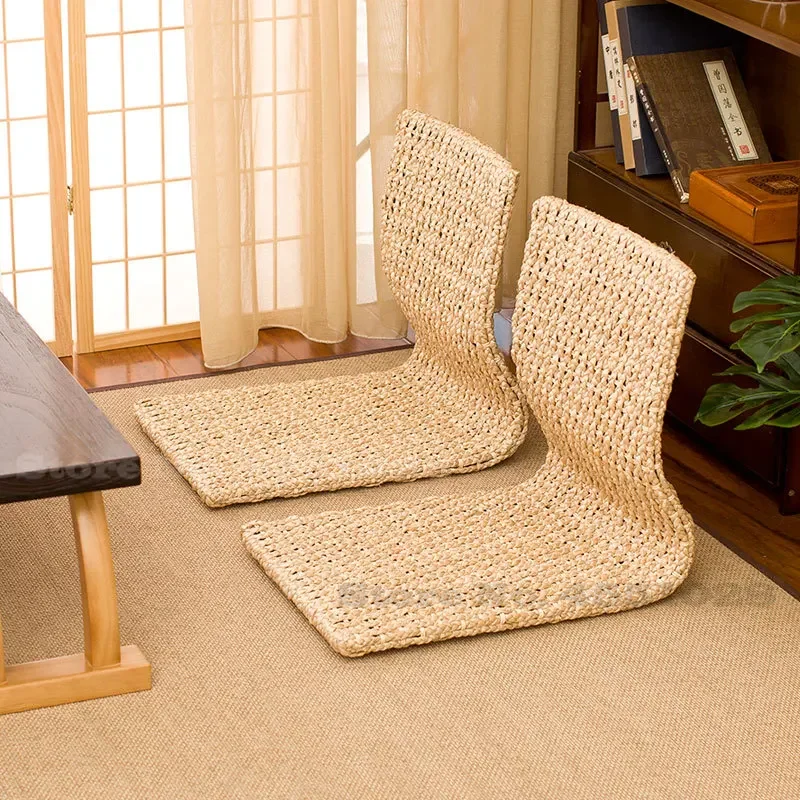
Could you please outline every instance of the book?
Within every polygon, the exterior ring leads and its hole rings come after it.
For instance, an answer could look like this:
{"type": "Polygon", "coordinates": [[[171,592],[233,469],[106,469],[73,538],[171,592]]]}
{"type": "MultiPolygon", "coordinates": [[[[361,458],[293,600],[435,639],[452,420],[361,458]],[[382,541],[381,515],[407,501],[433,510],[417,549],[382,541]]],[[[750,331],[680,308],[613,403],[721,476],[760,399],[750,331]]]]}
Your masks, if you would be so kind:
{"type": "Polygon", "coordinates": [[[746,163],[763,163],[771,161],[769,151],[740,74],[731,47],[652,55],[632,56],[629,65],[646,113],[666,166],[681,202],[689,201],[689,175],[695,169],[710,169],[746,163]]]}
{"type": "MultiPolygon", "coordinates": [[[[616,22],[622,75],[622,90],[625,96],[625,107],[626,113],[623,121],[627,120],[630,131],[630,138],[631,142],[629,151],[630,157],[625,163],[626,169],[633,169],[636,165],[636,146],[641,137],[641,124],[635,86],[630,73],[622,43],[620,24],[620,10],[626,5],[644,5],[663,2],[663,0],[612,0],[606,4],[606,13],[609,18],[613,16],[616,22]]],[[[624,142],[628,137],[622,134],[624,142]]]]}
{"type": "MultiPolygon", "coordinates": [[[[631,56],[651,55],[736,45],[741,39],[741,34],[727,27],[692,13],[680,7],[657,0],[621,0],[617,5],[618,28],[622,55],[629,73],[628,61],[631,56]]],[[[667,170],[657,142],[648,122],[642,101],[637,95],[632,77],[628,89],[635,97],[628,100],[631,107],[636,103],[639,131],[633,132],[633,145],[637,176],[643,176],[664,174],[667,170]]],[[[629,117],[634,128],[632,112],[629,117]]]]}
{"type": "Polygon", "coordinates": [[[605,11],[609,33],[609,40],[612,64],[614,72],[614,86],[623,156],[623,162],[626,169],[635,169],[635,164],[630,123],[628,116],[628,104],[624,81],[624,64],[620,45],[616,10],[614,2],[606,2],[605,11]]]}
{"type": "Polygon", "coordinates": [[[622,164],[624,160],[620,130],[616,92],[615,69],[612,57],[612,50],[610,42],[605,7],[607,0],[597,0],[599,24],[601,40],[600,42],[602,53],[611,119],[613,141],[616,159],[617,163],[622,164]]]}
{"type": "Polygon", "coordinates": [[[691,207],[751,243],[758,244],[795,239],[797,234],[798,212],[798,198],[800,191],[800,161],[789,161],[705,170],[697,170],[691,173],[690,180],[689,202],[691,207]]]}

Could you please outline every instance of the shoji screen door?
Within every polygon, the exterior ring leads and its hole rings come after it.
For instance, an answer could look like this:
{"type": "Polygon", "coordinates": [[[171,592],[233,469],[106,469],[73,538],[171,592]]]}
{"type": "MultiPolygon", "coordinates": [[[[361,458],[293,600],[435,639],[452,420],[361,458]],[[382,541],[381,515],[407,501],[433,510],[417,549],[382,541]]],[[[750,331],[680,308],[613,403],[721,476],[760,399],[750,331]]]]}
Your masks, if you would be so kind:
{"type": "Polygon", "coordinates": [[[0,290],[20,311],[57,354],[64,355],[71,351],[70,275],[62,56],[62,38],[60,0],[0,0],[0,38],[2,42],[2,57],[0,61],[0,290]]]}
{"type": "Polygon", "coordinates": [[[77,348],[80,352],[184,338],[199,335],[190,170],[183,18],[183,0],[68,0],[74,217],[77,348]]]}

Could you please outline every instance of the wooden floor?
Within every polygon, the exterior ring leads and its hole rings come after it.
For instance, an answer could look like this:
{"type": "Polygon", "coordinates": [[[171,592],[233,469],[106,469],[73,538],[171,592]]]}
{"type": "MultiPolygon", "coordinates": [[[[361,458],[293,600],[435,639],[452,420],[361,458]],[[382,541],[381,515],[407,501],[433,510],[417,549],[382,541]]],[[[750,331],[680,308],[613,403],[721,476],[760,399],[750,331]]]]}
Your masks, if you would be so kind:
{"type": "MultiPolygon", "coordinates": [[[[105,351],[97,353],[63,358],[61,360],[83,387],[89,390],[207,374],[219,374],[220,370],[210,370],[204,366],[199,338],[182,341],[105,351]]],[[[406,339],[382,340],[350,336],[343,342],[329,345],[310,341],[296,331],[275,328],[260,331],[258,344],[254,352],[235,366],[239,369],[269,364],[282,364],[391,349],[410,346],[406,339]]]]}
{"type": "Polygon", "coordinates": [[[719,462],[700,446],[691,441],[682,431],[667,423],[662,439],[665,473],[677,491],[683,504],[692,515],[698,525],[713,535],[800,598],[800,515],[784,516],[779,513],[775,499],[762,488],[744,479],[719,462]]]}
{"type": "MultiPolygon", "coordinates": [[[[800,596],[800,516],[786,517],[779,514],[774,500],[765,491],[743,479],[715,460],[678,430],[667,426],[663,439],[665,472],[698,524],[796,595],[800,596]]],[[[89,390],[212,373],[203,364],[199,339],[124,349],[61,359],[81,384],[89,390]]],[[[351,336],[343,343],[328,345],[310,342],[297,332],[278,329],[261,331],[257,349],[238,366],[243,367],[317,359],[396,348],[409,345],[406,340],[372,340],[351,336]]]]}

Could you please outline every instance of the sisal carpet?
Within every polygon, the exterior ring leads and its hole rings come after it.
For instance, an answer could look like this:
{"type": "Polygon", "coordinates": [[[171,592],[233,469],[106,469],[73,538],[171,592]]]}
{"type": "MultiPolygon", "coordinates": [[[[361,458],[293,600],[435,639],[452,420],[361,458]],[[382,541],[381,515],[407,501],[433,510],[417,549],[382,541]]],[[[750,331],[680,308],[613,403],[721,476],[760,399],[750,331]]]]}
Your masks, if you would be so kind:
{"type": "MultiPolygon", "coordinates": [[[[485,472],[210,511],[142,433],[132,408],[138,398],[202,388],[258,385],[394,368],[409,355],[405,351],[106,392],[93,395],[142,456],[144,484],[106,494],[118,575],[123,642],[138,644],[155,665],[152,692],[0,717],[0,799],[17,800],[282,798],[658,798],[788,798],[800,796],[800,604],[712,538],[698,530],[696,562],[685,583],[674,595],[648,607],[624,613],[377,654],[353,661],[337,655],[270,581],[240,543],[239,527],[256,515],[266,519],[420,498],[442,492],[475,492],[522,482],[543,458],[536,426],[515,456],[485,472]]],[[[76,652],[82,648],[78,580],[66,500],[58,499],[0,507],[0,600],[9,662],[76,652]]]]}

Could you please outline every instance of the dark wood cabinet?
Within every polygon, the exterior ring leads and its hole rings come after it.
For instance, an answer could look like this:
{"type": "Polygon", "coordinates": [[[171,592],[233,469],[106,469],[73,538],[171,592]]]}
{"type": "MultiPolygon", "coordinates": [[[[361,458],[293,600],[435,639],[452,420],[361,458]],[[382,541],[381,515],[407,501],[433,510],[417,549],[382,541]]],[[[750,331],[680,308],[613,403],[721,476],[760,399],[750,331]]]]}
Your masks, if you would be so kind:
{"type": "MultiPolygon", "coordinates": [[[[627,227],[676,254],[693,269],[697,277],[673,389],[668,404],[668,419],[684,429],[711,453],[773,491],[783,513],[800,513],[800,429],[788,431],[767,427],[751,431],[734,431],[734,423],[712,428],[697,424],[693,419],[707,387],[717,380],[715,374],[741,359],[729,346],[738,337],[730,332],[733,298],[768,278],[789,273],[800,273],[800,252],[795,241],[761,245],[751,245],[679,201],[668,177],[640,178],[616,163],[612,148],[595,148],[597,108],[608,96],[597,92],[598,21],[596,0],[581,0],[576,108],[575,150],[569,157],[568,199],[627,227]]],[[[800,158],[800,2],[774,9],[742,0],[668,0],[695,13],[725,24],[744,35],[738,62],[770,150],[776,160],[800,158]]]]}
{"type": "Polygon", "coordinates": [[[713,375],[738,362],[730,353],[689,326],[685,332],[672,391],[668,404],[668,414],[728,460],[737,462],[740,466],[775,489],[781,488],[786,433],[775,428],[765,427],[749,431],[732,431],[731,426],[713,427],[704,426],[694,422],[694,417],[708,386],[717,380],[713,375]]]}

